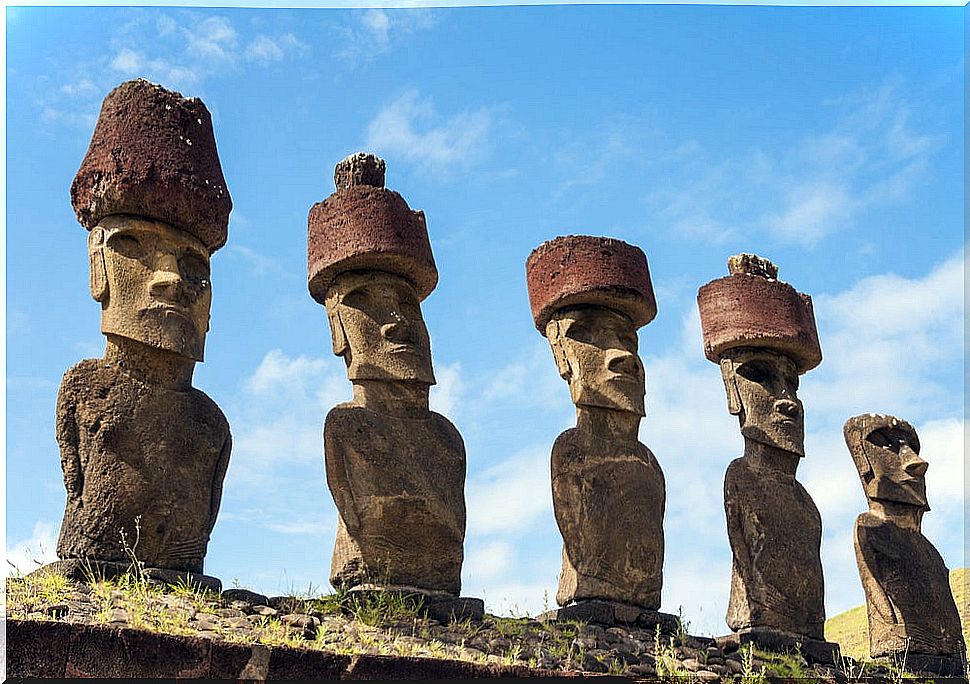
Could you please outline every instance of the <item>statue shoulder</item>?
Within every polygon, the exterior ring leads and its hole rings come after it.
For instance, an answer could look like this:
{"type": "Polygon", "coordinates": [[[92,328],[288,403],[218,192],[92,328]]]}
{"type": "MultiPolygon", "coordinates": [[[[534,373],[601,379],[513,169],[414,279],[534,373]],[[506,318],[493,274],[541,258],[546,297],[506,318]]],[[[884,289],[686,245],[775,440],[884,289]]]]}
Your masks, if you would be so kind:
{"type": "Polygon", "coordinates": [[[349,402],[344,402],[333,407],[327,414],[324,423],[324,433],[338,435],[357,428],[362,422],[367,420],[370,413],[367,409],[353,404],[349,402]]]}
{"type": "Polygon", "coordinates": [[[225,415],[216,402],[203,391],[193,387],[189,391],[193,407],[193,409],[204,422],[216,428],[220,431],[229,432],[229,424],[225,415]]]}
{"type": "Polygon", "coordinates": [[[576,461],[581,460],[585,457],[585,450],[578,435],[578,431],[574,428],[570,428],[561,433],[554,442],[552,449],[552,455],[553,473],[562,473],[562,466],[576,461]]]}

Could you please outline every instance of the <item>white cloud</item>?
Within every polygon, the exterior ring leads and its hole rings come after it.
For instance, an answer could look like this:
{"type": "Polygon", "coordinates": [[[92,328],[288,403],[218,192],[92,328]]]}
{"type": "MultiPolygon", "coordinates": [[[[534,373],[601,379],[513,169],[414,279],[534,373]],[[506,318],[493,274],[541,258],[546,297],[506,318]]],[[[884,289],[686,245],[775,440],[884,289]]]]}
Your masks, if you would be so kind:
{"type": "Polygon", "coordinates": [[[434,172],[444,172],[451,169],[467,169],[486,155],[489,149],[492,124],[492,112],[487,109],[460,112],[444,120],[437,112],[430,98],[423,98],[413,88],[385,106],[369,124],[365,146],[383,155],[412,161],[434,172]]]}
{"type": "Polygon", "coordinates": [[[437,16],[432,10],[411,8],[401,9],[368,9],[355,14],[355,22],[339,28],[344,38],[335,55],[353,68],[387,53],[406,38],[415,33],[432,28],[437,22],[437,16]]]}
{"type": "Polygon", "coordinates": [[[143,54],[127,48],[124,48],[117,53],[111,62],[111,67],[125,75],[132,75],[141,70],[144,62],[144,58],[143,54]]]}
{"type": "Polygon", "coordinates": [[[188,26],[183,27],[181,33],[186,42],[186,53],[198,59],[221,62],[232,61],[235,57],[235,50],[239,39],[239,35],[229,20],[224,17],[214,16],[205,19],[197,23],[193,22],[188,26]]]}
{"type": "Polygon", "coordinates": [[[309,49],[307,45],[301,41],[293,33],[287,33],[275,38],[260,34],[253,39],[247,46],[244,52],[244,57],[247,61],[256,62],[264,66],[281,61],[288,55],[302,55],[307,53],[309,49]]]}
{"type": "Polygon", "coordinates": [[[467,515],[467,527],[469,534],[496,534],[521,531],[528,528],[543,515],[552,516],[551,490],[549,486],[549,462],[551,445],[527,448],[471,477],[466,485],[467,515]]]}
{"type": "Polygon", "coordinates": [[[34,526],[30,537],[21,540],[6,548],[5,576],[16,574],[26,574],[47,563],[57,560],[56,551],[56,542],[59,529],[57,524],[47,521],[37,521],[34,526]]]}
{"type": "Polygon", "coordinates": [[[433,370],[438,384],[431,387],[429,402],[431,410],[453,419],[460,409],[460,402],[465,390],[465,386],[462,376],[460,363],[456,362],[448,365],[437,364],[433,370]]]}
{"type": "Polygon", "coordinates": [[[463,575],[471,580],[465,582],[473,585],[479,583],[501,578],[514,563],[516,554],[514,546],[509,541],[500,540],[490,542],[480,545],[468,545],[463,564],[463,575]]]}
{"type": "Polygon", "coordinates": [[[874,91],[828,104],[842,111],[828,129],[810,134],[784,152],[770,154],[755,148],[733,160],[712,159],[698,141],[692,140],[671,151],[653,150],[653,156],[663,162],[656,175],[654,189],[646,196],[655,214],[675,232],[687,237],[723,242],[739,235],[770,237],[785,242],[812,248],[828,235],[851,228],[860,214],[873,207],[885,207],[906,199],[914,187],[927,179],[931,159],[944,142],[940,137],[921,131],[898,82],[889,82],[874,91]]]}

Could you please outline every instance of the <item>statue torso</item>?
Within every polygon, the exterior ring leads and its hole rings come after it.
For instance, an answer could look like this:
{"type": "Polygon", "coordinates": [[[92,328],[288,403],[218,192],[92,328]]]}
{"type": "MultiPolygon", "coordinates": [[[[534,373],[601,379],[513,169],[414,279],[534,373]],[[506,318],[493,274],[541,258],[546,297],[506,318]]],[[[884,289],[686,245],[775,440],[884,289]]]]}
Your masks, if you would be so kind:
{"type": "Polygon", "coordinates": [[[791,477],[765,469],[755,469],[743,457],[733,461],[727,469],[724,487],[726,517],[733,555],[732,585],[727,618],[728,625],[735,631],[753,627],[769,627],[822,640],[824,625],[824,590],[820,551],[822,529],[821,518],[813,501],[802,485],[791,477]]]}
{"type": "Polygon", "coordinates": [[[665,487],[663,474],[656,459],[647,447],[637,442],[623,445],[594,438],[572,428],[561,434],[554,444],[552,455],[552,482],[554,510],[564,540],[563,569],[557,600],[563,606],[569,601],[594,598],[632,604],[651,609],[659,609],[664,547],[663,536],[663,519],[665,504],[665,487]]]}
{"type": "Polygon", "coordinates": [[[327,415],[324,436],[328,481],[341,517],[330,579],[336,584],[348,587],[367,582],[420,587],[458,593],[465,527],[464,485],[465,473],[465,451],[460,435],[451,423],[439,414],[428,412],[427,417],[405,418],[380,413],[364,407],[345,404],[336,407],[327,415]]]}
{"type": "Polygon", "coordinates": [[[57,549],[61,557],[90,557],[102,560],[128,560],[120,537],[123,529],[127,546],[133,547],[137,557],[149,566],[200,571],[221,489],[225,464],[219,459],[228,458],[229,426],[220,409],[200,390],[176,391],[151,386],[129,377],[100,359],[88,359],[72,367],[64,376],[58,398],[58,437],[68,483],[67,509],[57,549]],[[80,478],[70,478],[68,459],[79,464],[80,478]]]}

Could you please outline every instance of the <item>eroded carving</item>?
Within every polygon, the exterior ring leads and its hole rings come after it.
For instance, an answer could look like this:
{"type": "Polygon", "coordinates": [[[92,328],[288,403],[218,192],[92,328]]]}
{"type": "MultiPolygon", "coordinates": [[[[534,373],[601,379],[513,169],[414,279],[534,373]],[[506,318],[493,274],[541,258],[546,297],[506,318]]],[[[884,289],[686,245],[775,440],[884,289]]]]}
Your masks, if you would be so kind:
{"type": "Polygon", "coordinates": [[[928,465],[920,456],[920,443],[915,429],[907,422],[890,415],[864,414],[848,419],[844,427],[844,437],[860,477],[870,509],[857,518],[854,530],[855,555],[867,601],[871,657],[906,658],[908,669],[934,672],[948,677],[964,674],[963,661],[966,652],[959,615],[949,584],[949,572],[939,552],[921,532],[922,517],[930,508],[927,502],[925,475],[928,465]]]}
{"type": "Polygon", "coordinates": [[[777,281],[777,267],[756,255],[741,254],[729,259],[730,275],[703,286],[698,295],[706,357],[720,365],[730,413],[738,416],[744,443],[744,454],[729,465],[724,482],[725,512],[733,559],[731,589],[726,622],[742,641],[755,641],[770,649],[784,642],[800,643],[807,656],[816,660],[831,661],[835,645],[824,642],[823,576],[820,558],[821,518],[811,497],[794,476],[804,454],[804,410],[797,395],[799,375],[819,364],[821,357],[810,298],[795,291],[790,285],[777,281]]]}
{"type": "MultiPolygon", "coordinates": [[[[577,426],[560,434],[553,447],[551,468],[554,510],[563,539],[563,566],[556,598],[561,607],[583,602],[612,603],[609,616],[627,615],[630,622],[645,621],[647,614],[660,608],[664,546],[663,527],[665,488],[662,471],[652,452],[638,440],[638,428],[644,413],[645,372],[638,354],[637,329],[654,318],[656,307],[645,256],[637,247],[613,239],[570,235],[542,244],[527,260],[527,279],[535,325],[547,338],[561,376],[567,381],[577,413],[577,426]]],[[[559,618],[573,615],[565,610],[559,618]]]]}
{"type": "Polygon", "coordinates": [[[334,586],[350,589],[416,590],[429,595],[458,595],[465,528],[464,482],[466,453],[459,432],[445,417],[428,409],[429,388],[434,383],[429,336],[419,305],[438,281],[422,212],[412,212],[399,194],[383,189],[384,162],[372,155],[356,154],[336,165],[337,192],[310,210],[308,238],[310,292],[327,308],[335,354],[344,358],[354,392],[352,401],[335,406],[325,419],[324,442],[328,484],[340,515],[330,577],[334,586]]]}
{"type": "Polygon", "coordinates": [[[72,201],[79,220],[89,231],[90,294],[101,304],[101,329],[107,340],[104,358],[83,360],[64,375],[57,401],[57,435],[68,499],[57,548],[61,569],[76,574],[85,565],[105,574],[113,574],[131,561],[128,546],[156,576],[174,580],[180,575],[216,587],[219,580],[199,575],[219,506],[231,445],[228,421],[213,401],[191,385],[195,363],[203,360],[211,300],[210,253],[225,243],[230,202],[216,152],[209,114],[201,102],[138,79],[123,84],[106,96],[91,145],[72,186],[72,201]]]}

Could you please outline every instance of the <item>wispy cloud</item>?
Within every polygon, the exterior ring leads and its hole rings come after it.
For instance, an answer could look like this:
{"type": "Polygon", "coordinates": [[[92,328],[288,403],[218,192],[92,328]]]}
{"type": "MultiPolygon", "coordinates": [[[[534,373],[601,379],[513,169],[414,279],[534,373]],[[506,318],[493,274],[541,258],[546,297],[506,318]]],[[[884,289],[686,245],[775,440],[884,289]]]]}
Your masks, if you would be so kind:
{"type": "Polygon", "coordinates": [[[766,235],[787,243],[812,247],[833,233],[851,228],[860,214],[873,207],[891,205],[906,199],[916,185],[927,180],[931,158],[945,143],[941,137],[921,130],[899,81],[890,80],[874,90],[827,104],[841,113],[829,129],[808,134],[785,151],[770,153],[755,148],[735,159],[717,159],[707,153],[702,143],[693,140],[674,151],[654,153],[665,162],[664,173],[657,175],[657,186],[647,197],[653,212],[675,232],[688,237],[724,242],[742,233],[766,235]]]}
{"type": "Polygon", "coordinates": [[[309,46],[291,32],[274,35],[266,33],[250,33],[236,26],[227,16],[202,16],[192,11],[168,12],[139,10],[133,14],[133,18],[118,29],[111,44],[87,62],[62,66],[63,82],[46,94],[40,105],[44,121],[91,127],[96,120],[101,100],[120,79],[142,77],[189,95],[198,95],[208,79],[248,65],[264,68],[283,61],[303,57],[309,53],[309,46]]]}
{"type": "Polygon", "coordinates": [[[432,9],[369,9],[355,13],[352,22],[339,28],[343,39],[336,52],[336,56],[350,66],[355,67],[387,53],[409,35],[432,28],[437,22],[437,15],[432,9]]]}
{"type": "Polygon", "coordinates": [[[369,124],[366,135],[366,147],[380,154],[413,162],[433,173],[441,174],[454,169],[467,169],[484,158],[490,152],[494,110],[487,108],[463,111],[445,118],[438,113],[431,98],[423,98],[417,90],[411,89],[383,107],[369,124]]]}
{"type": "Polygon", "coordinates": [[[56,551],[56,543],[58,532],[58,525],[48,521],[39,521],[35,523],[30,537],[18,541],[5,549],[6,562],[3,576],[9,576],[13,574],[26,574],[49,562],[57,560],[56,551]]]}

